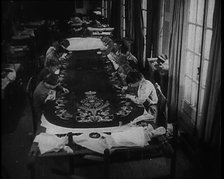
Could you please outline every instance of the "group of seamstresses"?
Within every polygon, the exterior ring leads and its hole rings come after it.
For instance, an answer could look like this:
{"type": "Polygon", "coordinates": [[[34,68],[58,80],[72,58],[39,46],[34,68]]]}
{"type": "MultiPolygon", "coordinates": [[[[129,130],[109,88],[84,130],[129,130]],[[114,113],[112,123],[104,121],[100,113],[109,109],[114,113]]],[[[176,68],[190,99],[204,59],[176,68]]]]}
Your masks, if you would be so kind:
{"type": "MultiPolygon", "coordinates": [[[[112,56],[113,63],[116,64],[116,68],[112,75],[118,75],[122,82],[122,86],[116,86],[123,91],[123,97],[129,99],[135,103],[144,105],[147,112],[153,116],[150,118],[156,120],[157,115],[158,111],[157,108],[158,98],[156,90],[154,85],[151,81],[147,80],[139,70],[138,65],[138,60],[131,52],[130,47],[130,43],[125,39],[114,41],[108,37],[102,37],[101,39],[105,46],[105,48],[103,51],[103,55],[112,56]]],[[[33,97],[33,103],[35,114],[35,118],[36,124],[34,124],[34,133],[37,127],[37,123],[40,122],[41,114],[42,116],[45,101],[49,94],[56,90],[61,90],[66,93],[69,93],[68,89],[67,89],[62,86],[58,75],[61,68],[62,68],[61,61],[63,60],[62,55],[64,53],[68,53],[64,45],[64,42],[60,43],[59,44],[56,40],[48,49],[45,56],[44,67],[39,74],[37,80],[37,86],[34,92],[33,97]]]]}
{"type": "Polygon", "coordinates": [[[116,63],[116,71],[111,75],[119,75],[119,76],[122,81],[122,86],[117,86],[117,88],[121,88],[125,95],[122,97],[127,98],[128,98],[135,103],[144,105],[145,108],[148,113],[152,115],[151,119],[156,119],[157,115],[157,107],[158,99],[155,87],[154,87],[153,83],[148,80],[144,78],[143,74],[140,71],[138,67],[138,61],[136,57],[132,54],[130,48],[130,44],[126,39],[122,39],[122,40],[117,42],[113,42],[109,37],[106,37],[102,38],[103,43],[104,41],[105,46],[108,46],[106,54],[107,55],[113,57],[112,59],[113,63],[116,63]]]}
{"type": "Polygon", "coordinates": [[[61,90],[65,93],[69,93],[69,90],[65,88],[61,85],[61,81],[59,77],[60,70],[63,68],[62,61],[64,60],[63,55],[64,53],[68,53],[64,45],[65,43],[63,40],[60,44],[58,41],[53,41],[53,42],[46,52],[44,62],[44,67],[40,72],[37,77],[36,82],[36,87],[33,94],[33,98],[34,116],[35,117],[34,121],[35,121],[33,125],[34,133],[36,132],[38,123],[40,123],[41,116],[43,112],[44,108],[44,104],[46,99],[49,95],[50,94],[54,93],[55,90],[61,90]]]}

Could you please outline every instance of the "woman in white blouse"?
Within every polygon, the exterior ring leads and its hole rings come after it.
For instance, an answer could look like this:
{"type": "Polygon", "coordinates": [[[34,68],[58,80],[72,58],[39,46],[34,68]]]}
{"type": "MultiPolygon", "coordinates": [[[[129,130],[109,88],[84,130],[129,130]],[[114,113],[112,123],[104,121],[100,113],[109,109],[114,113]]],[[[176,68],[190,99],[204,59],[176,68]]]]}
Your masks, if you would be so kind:
{"type": "Polygon", "coordinates": [[[155,120],[156,119],[157,113],[157,105],[158,99],[155,87],[154,86],[150,81],[145,79],[143,75],[139,72],[135,71],[136,72],[131,72],[127,75],[126,80],[127,86],[128,84],[127,93],[129,93],[125,95],[125,97],[130,99],[135,103],[144,105],[144,106],[148,113],[149,113],[154,116],[155,120]]]}

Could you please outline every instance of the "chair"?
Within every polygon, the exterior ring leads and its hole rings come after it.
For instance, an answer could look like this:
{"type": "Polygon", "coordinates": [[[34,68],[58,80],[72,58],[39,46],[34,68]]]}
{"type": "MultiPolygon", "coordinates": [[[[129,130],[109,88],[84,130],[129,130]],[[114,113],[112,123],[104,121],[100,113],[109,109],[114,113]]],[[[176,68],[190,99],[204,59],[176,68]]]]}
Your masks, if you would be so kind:
{"type": "Polygon", "coordinates": [[[157,125],[160,126],[162,126],[166,128],[167,126],[166,109],[167,100],[165,96],[162,92],[160,87],[161,86],[157,84],[159,83],[155,83],[155,88],[157,93],[158,99],[158,101],[157,106],[158,110],[156,118],[156,120],[155,120],[157,125]]]}
{"type": "Polygon", "coordinates": [[[33,76],[29,78],[26,88],[26,92],[28,99],[31,109],[32,116],[33,128],[33,134],[35,134],[37,129],[37,126],[35,118],[35,112],[33,104],[33,94],[36,87],[36,77],[33,76]]]}

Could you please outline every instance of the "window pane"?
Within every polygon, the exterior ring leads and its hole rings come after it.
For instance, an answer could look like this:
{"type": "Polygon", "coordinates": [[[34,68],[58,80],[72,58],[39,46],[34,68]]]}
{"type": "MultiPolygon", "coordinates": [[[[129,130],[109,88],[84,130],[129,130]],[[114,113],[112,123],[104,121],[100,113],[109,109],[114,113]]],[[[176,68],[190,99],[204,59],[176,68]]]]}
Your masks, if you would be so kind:
{"type": "Polygon", "coordinates": [[[211,43],[212,31],[210,30],[206,30],[205,44],[204,55],[206,59],[209,59],[210,47],[211,43]]]}
{"type": "Polygon", "coordinates": [[[185,100],[189,102],[190,104],[191,94],[191,81],[186,75],[185,80],[185,94],[184,92],[185,96],[185,100]]]}
{"type": "Polygon", "coordinates": [[[123,19],[123,29],[125,29],[125,19],[123,19]]]}
{"type": "Polygon", "coordinates": [[[203,20],[204,8],[204,0],[198,0],[198,4],[197,17],[197,24],[203,25],[201,24],[203,24],[203,20]]]}
{"type": "Polygon", "coordinates": [[[122,11],[123,17],[125,17],[125,6],[123,6],[122,11]]]}
{"type": "Polygon", "coordinates": [[[191,0],[190,5],[190,12],[189,21],[193,23],[197,22],[196,21],[196,12],[197,4],[197,0],[191,0]]]}
{"type": "Polygon", "coordinates": [[[192,68],[193,70],[192,66],[193,58],[193,54],[191,52],[187,52],[186,61],[186,74],[191,77],[192,75],[192,68]]]}
{"type": "Polygon", "coordinates": [[[147,25],[147,11],[143,11],[143,24],[144,22],[143,26],[146,27],[147,25]]]}
{"type": "Polygon", "coordinates": [[[188,38],[188,48],[193,51],[194,50],[194,46],[195,32],[195,26],[191,24],[189,25],[188,38]]]}
{"type": "Polygon", "coordinates": [[[198,89],[198,85],[197,84],[193,82],[192,85],[191,98],[191,102],[192,106],[196,107],[197,103],[197,97],[198,89]]]}
{"type": "Polygon", "coordinates": [[[196,55],[194,55],[194,59],[192,69],[193,67],[193,80],[197,82],[198,82],[198,68],[200,65],[200,56],[196,55]]]}
{"type": "Polygon", "coordinates": [[[196,53],[201,54],[201,50],[202,36],[202,28],[198,26],[196,29],[196,33],[195,46],[195,51],[196,53]]]}
{"type": "Polygon", "coordinates": [[[143,0],[142,5],[142,9],[147,9],[147,0],[143,0]]]}
{"type": "Polygon", "coordinates": [[[207,27],[208,27],[212,28],[213,17],[214,7],[215,0],[209,0],[208,7],[207,23],[207,27]]]}
{"type": "Polygon", "coordinates": [[[202,111],[203,104],[204,98],[204,93],[205,89],[203,88],[201,88],[200,93],[200,98],[199,109],[199,113],[203,112],[202,111]]]}
{"type": "MultiPolygon", "coordinates": [[[[142,29],[144,30],[144,36],[146,36],[147,30],[146,28],[142,29]]],[[[143,39],[146,40],[146,39],[147,38],[143,39]]]]}
{"type": "Polygon", "coordinates": [[[207,74],[208,66],[208,61],[206,60],[204,60],[202,72],[201,77],[201,81],[202,87],[205,87],[207,74]]]}

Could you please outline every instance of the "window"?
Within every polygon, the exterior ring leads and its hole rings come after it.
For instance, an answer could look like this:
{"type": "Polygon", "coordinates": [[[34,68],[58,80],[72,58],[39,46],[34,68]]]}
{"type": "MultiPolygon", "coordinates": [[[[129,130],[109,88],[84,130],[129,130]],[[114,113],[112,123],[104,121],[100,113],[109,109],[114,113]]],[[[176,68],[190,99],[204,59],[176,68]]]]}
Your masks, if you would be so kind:
{"type": "Polygon", "coordinates": [[[122,0],[121,9],[121,37],[125,37],[126,36],[125,31],[126,30],[125,23],[125,0],[122,0]]]}
{"type": "Polygon", "coordinates": [[[102,17],[103,15],[106,19],[108,15],[108,14],[107,10],[108,12],[108,1],[106,0],[102,0],[102,17]]]}
{"type": "Polygon", "coordinates": [[[147,37],[146,39],[147,33],[147,0],[143,0],[142,3],[142,7],[143,21],[143,26],[144,40],[144,48],[143,55],[143,59],[145,59],[146,55],[146,44],[147,46],[146,41],[147,37]]]}
{"type": "Polygon", "coordinates": [[[189,13],[187,25],[187,42],[185,52],[185,61],[186,61],[184,77],[184,93],[182,107],[185,116],[187,116],[190,123],[196,130],[197,123],[200,122],[201,111],[203,102],[204,95],[204,91],[206,87],[205,84],[207,73],[207,69],[209,61],[210,46],[211,42],[212,32],[212,21],[214,6],[214,0],[190,0],[189,13]]]}

